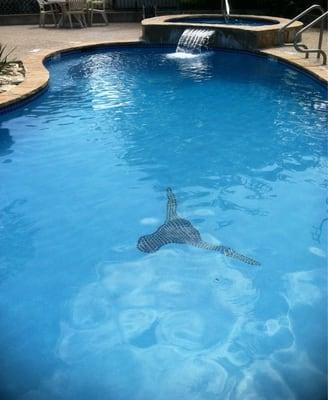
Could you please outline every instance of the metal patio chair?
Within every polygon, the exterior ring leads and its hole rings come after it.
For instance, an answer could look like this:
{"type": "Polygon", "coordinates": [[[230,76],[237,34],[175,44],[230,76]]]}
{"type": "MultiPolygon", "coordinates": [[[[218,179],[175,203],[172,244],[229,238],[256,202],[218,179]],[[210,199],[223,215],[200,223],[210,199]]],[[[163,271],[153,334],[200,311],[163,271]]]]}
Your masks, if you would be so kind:
{"type": "Polygon", "coordinates": [[[108,20],[106,10],[106,6],[107,0],[89,0],[88,3],[88,9],[90,25],[91,27],[93,24],[93,18],[94,14],[100,14],[102,17],[106,25],[108,25],[108,20]]]}
{"type": "Polygon", "coordinates": [[[39,27],[45,27],[46,19],[46,17],[47,15],[52,16],[53,22],[56,27],[57,25],[56,16],[56,12],[53,4],[48,4],[46,0],[37,0],[40,10],[40,16],[39,23],[39,27]]]}

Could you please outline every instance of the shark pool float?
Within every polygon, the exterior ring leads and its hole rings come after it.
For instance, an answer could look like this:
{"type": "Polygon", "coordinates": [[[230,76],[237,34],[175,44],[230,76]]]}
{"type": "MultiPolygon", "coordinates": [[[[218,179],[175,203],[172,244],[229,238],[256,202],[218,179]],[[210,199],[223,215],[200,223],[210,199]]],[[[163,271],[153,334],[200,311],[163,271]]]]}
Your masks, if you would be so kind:
{"type": "Polygon", "coordinates": [[[203,241],[199,232],[191,223],[190,221],[180,217],[177,213],[177,204],[175,196],[171,188],[167,188],[167,214],[165,223],[158,228],[154,233],[140,237],[137,244],[137,248],[141,251],[147,253],[153,253],[160,249],[164,245],[173,243],[178,244],[188,244],[200,248],[208,250],[216,251],[226,256],[231,257],[248,264],[253,265],[260,265],[259,262],[236,252],[229,247],[207,243],[203,241]]]}

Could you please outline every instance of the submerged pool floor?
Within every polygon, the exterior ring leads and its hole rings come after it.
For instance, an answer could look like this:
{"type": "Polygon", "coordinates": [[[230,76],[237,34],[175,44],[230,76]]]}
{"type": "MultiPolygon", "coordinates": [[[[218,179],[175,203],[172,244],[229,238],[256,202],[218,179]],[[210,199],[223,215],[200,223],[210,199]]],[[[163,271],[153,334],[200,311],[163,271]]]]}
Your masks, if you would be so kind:
{"type": "Polygon", "coordinates": [[[27,400],[63,399],[166,400],[324,399],[327,380],[326,343],[327,309],[326,305],[327,221],[326,137],[327,101],[325,89],[310,77],[278,62],[249,54],[218,51],[187,59],[168,56],[172,49],[162,48],[114,47],[110,49],[64,56],[49,63],[51,78],[49,89],[41,96],[23,107],[0,116],[0,398],[27,400]],[[261,266],[248,265],[219,253],[183,244],[169,244],[150,255],[137,249],[138,239],[156,230],[166,219],[167,187],[171,187],[179,202],[178,212],[196,228],[205,242],[227,246],[259,262],[261,266]]]}

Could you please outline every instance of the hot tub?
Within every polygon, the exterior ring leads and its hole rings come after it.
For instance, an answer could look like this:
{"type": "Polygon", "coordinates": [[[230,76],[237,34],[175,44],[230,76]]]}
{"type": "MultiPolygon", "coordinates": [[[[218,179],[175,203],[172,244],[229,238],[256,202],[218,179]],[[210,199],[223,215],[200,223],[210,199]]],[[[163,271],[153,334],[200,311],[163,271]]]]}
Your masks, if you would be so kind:
{"type": "MultiPolygon", "coordinates": [[[[143,39],[149,43],[177,44],[184,30],[188,28],[208,28],[216,31],[212,45],[215,47],[253,50],[273,47],[279,45],[279,30],[290,21],[287,19],[275,17],[259,16],[232,15],[226,20],[222,14],[188,14],[190,15],[164,16],[146,19],[142,21],[143,39]]],[[[303,25],[300,21],[296,21],[287,28],[284,33],[284,41],[289,42],[293,41],[296,33],[303,25]]]]}

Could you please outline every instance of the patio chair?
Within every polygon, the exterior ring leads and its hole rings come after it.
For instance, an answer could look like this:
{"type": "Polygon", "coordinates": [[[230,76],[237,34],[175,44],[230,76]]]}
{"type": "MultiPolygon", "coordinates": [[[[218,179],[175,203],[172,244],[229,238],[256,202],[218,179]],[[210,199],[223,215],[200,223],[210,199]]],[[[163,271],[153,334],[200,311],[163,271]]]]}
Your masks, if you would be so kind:
{"type": "Polygon", "coordinates": [[[73,28],[73,24],[72,17],[74,17],[80,25],[82,28],[87,27],[86,17],[85,16],[87,9],[87,0],[67,0],[67,4],[65,9],[63,12],[63,17],[64,19],[68,18],[70,25],[71,28],[73,28]]]}
{"type": "Polygon", "coordinates": [[[92,26],[93,24],[93,18],[94,14],[100,14],[102,17],[106,25],[108,25],[108,20],[106,12],[106,0],[89,0],[88,4],[88,8],[90,25],[92,26]]]}
{"type": "Polygon", "coordinates": [[[55,13],[55,9],[53,5],[52,4],[48,4],[46,0],[37,0],[40,10],[40,16],[39,23],[39,27],[45,27],[46,17],[47,15],[51,15],[53,20],[54,25],[57,26],[56,16],[55,13]]]}

